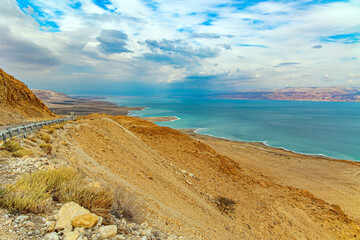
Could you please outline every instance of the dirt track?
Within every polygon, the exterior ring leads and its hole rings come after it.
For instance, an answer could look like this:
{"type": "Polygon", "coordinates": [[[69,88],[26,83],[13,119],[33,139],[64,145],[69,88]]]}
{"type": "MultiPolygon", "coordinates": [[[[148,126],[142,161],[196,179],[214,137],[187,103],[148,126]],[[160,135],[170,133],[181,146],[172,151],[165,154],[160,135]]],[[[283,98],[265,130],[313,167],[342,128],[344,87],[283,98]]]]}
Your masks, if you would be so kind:
{"type": "Polygon", "coordinates": [[[351,177],[359,173],[360,165],[343,162],[315,159],[296,154],[273,151],[250,146],[226,142],[196,135],[192,137],[169,128],[161,127],[143,120],[125,116],[113,117],[95,114],[78,120],[75,125],[59,134],[53,151],[60,157],[64,157],[89,174],[110,184],[125,186],[138,194],[146,206],[150,221],[154,227],[181,234],[190,239],[358,239],[360,235],[358,212],[354,207],[360,196],[358,179],[351,177]],[[219,212],[213,199],[218,196],[226,197],[237,201],[235,212],[229,215],[219,212]],[[333,174],[325,173],[339,169],[335,180],[333,174]],[[326,185],[332,185],[331,189],[327,191],[326,185]],[[344,199],[351,196],[347,203],[344,199]],[[303,174],[304,168],[309,170],[303,174]],[[320,162],[324,164],[310,164],[320,162]]]}

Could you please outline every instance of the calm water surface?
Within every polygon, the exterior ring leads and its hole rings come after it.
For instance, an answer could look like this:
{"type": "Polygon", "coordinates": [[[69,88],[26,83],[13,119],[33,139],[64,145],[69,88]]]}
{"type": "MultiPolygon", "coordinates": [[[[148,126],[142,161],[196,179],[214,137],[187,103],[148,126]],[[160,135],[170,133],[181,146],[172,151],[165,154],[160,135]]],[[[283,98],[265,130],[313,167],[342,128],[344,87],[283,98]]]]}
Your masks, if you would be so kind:
{"type": "Polygon", "coordinates": [[[128,98],[113,97],[105,99],[123,106],[144,106],[149,108],[142,111],[135,111],[130,115],[147,117],[162,116],[175,116],[182,119],[171,122],[158,123],[158,125],[176,128],[196,128],[198,133],[207,134],[232,140],[261,141],[273,147],[280,147],[300,153],[311,154],[321,154],[336,158],[360,161],[360,103],[309,102],[281,101],[241,100],[197,99],[169,98],[128,98]]]}

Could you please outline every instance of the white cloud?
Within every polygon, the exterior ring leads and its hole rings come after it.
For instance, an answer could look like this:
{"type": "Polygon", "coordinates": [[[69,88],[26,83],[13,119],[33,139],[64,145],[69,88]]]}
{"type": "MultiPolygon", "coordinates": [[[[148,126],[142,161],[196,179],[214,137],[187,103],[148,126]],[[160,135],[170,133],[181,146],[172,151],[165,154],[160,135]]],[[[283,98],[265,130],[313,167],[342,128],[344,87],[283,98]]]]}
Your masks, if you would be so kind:
{"type": "Polygon", "coordinates": [[[360,50],[359,43],[348,44],[326,41],[326,37],[359,32],[360,24],[359,14],[360,6],[359,1],[339,2],[324,4],[303,5],[304,1],[262,2],[241,8],[233,5],[235,1],[227,0],[200,0],[196,1],[184,0],[159,0],[152,6],[141,0],[126,1],[112,0],[113,5],[108,5],[109,10],[103,9],[90,0],[80,0],[81,6],[79,10],[70,7],[71,1],[36,0],[32,1],[44,14],[42,21],[50,20],[59,26],[58,31],[42,31],[39,23],[32,17],[22,12],[15,0],[0,0],[0,34],[6,34],[4,25],[11,34],[12,39],[3,37],[0,43],[0,65],[34,86],[40,83],[50,86],[56,81],[71,82],[81,82],[88,77],[108,82],[125,81],[135,81],[151,83],[169,83],[187,81],[188,76],[207,75],[207,85],[211,83],[212,75],[214,84],[237,88],[252,87],[266,88],[306,85],[310,86],[337,85],[360,86],[358,81],[348,82],[349,78],[354,79],[360,75],[360,50]],[[39,73],[23,67],[32,58],[23,58],[21,62],[11,53],[9,41],[33,47],[45,55],[36,61],[31,62],[32,66],[37,65],[48,68],[42,71],[44,82],[39,73]],[[99,40],[103,30],[118,31],[127,34],[128,40],[111,41],[113,54],[99,47],[99,40]],[[155,52],[143,42],[151,40],[159,43],[163,41],[179,41],[178,51],[155,52]],[[198,56],[200,50],[206,53],[217,53],[204,58],[198,56]],[[53,60],[53,64],[44,65],[42,61],[48,57],[53,60]],[[192,57],[190,51],[199,51],[192,57]],[[4,53],[12,55],[5,58],[4,53]],[[117,42],[123,45],[116,47],[117,42]]]}

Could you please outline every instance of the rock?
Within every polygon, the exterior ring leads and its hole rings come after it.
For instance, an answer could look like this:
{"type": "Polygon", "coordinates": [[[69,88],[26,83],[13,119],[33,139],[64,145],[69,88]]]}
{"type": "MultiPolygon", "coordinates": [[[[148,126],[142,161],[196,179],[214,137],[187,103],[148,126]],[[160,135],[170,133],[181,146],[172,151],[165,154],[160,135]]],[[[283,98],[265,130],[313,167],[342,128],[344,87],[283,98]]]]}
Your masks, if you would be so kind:
{"type": "Polygon", "coordinates": [[[25,222],[25,226],[30,227],[35,227],[35,223],[31,222],[25,222]]]}
{"type": "Polygon", "coordinates": [[[84,214],[88,214],[91,212],[90,211],[73,202],[68,202],[61,207],[58,214],[59,214],[59,217],[56,223],[55,229],[58,230],[64,229],[67,228],[72,228],[72,226],[71,222],[73,218],[84,214]]]}
{"type": "Polygon", "coordinates": [[[121,235],[117,235],[112,239],[117,240],[122,240],[126,239],[125,236],[121,235]]]}
{"type": "Polygon", "coordinates": [[[5,221],[5,225],[8,225],[12,223],[12,222],[11,218],[10,220],[5,221]]]}
{"type": "Polygon", "coordinates": [[[55,230],[56,222],[51,222],[48,226],[47,225],[46,232],[54,232],[55,230]]]}
{"type": "Polygon", "coordinates": [[[21,215],[23,216],[19,216],[15,218],[15,221],[18,222],[23,222],[23,221],[28,219],[29,217],[30,216],[21,215]]]}
{"type": "Polygon", "coordinates": [[[99,218],[97,215],[90,213],[86,214],[84,214],[73,218],[71,222],[73,227],[77,228],[81,227],[87,229],[91,228],[99,222],[99,218]]]}
{"type": "Polygon", "coordinates": [[[82,227],[78,228],[76,228],[77,231],[83,234],[84,232],[85,234],[85,229],[82,227]]]}
{"type": "Polygon", "coordinates": [[[148,227],[148,222],[147,221],[143,221],[145,222],[141,223],[141,226],[145,228],[148,227]]]}
{"type": "Polygon", "coordinates": [[[80,236],[81,234],[77,231],[73,231],[75,232],[68,232],[64,234],[64,240],[77,240],[80,236]]]}
{"type": "Polygon", "coordinates": [[[45,239],[48,240],[59,240],[59,235],[57,233],[53,232],[54,233],[50,233],[46,235],[45,234],[45,239]]]}
{"type": "Polygon", "coordinates": [[[99,229],[100,235],[102,239],[105,239],[113,237],[117,234],[117,226],[115,225],[111,225],[107,226],[103,226],[99,229]]]}

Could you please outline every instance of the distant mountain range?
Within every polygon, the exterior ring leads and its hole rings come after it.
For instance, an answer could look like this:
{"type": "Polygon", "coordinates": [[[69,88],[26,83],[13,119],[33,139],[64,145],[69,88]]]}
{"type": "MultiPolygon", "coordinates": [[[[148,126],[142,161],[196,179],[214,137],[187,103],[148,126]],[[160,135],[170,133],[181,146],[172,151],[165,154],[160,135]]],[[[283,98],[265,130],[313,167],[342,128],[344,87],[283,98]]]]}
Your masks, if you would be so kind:
{"type": "Polygon", "coordinates": [[[264,100],[277,100],[300,101],[322,101],[345,102],[360,102],[360,89],[347,87],[303,87],[301,88],[286,88],[261,91],[263,90],[249,90],[236,92],[215,94],[211,95],[211,97],[223,99],[231,99],[264,100]]]}

